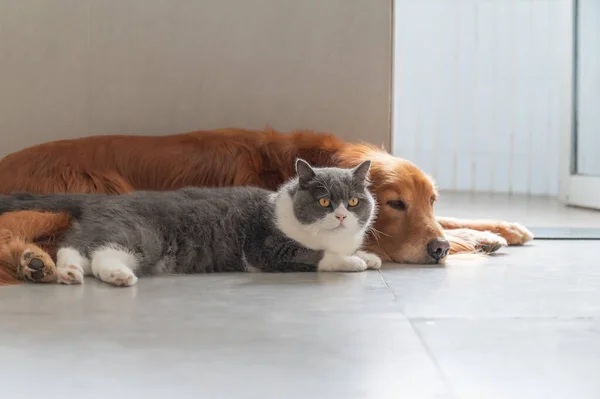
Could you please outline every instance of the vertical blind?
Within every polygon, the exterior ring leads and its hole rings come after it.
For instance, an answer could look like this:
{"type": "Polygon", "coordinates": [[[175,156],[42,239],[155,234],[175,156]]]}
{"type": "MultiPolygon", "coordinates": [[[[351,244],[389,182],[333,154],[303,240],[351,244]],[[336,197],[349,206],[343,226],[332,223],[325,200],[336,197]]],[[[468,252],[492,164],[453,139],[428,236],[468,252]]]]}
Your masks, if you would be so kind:
{"type": "Polygon", "coordinates": [[[393,150],[395,154],[413,161],[435,178],[440,188],[450,190],[554,195],[558,192],[560,137],[565,118],[572,106],[568,99],[571,88],[568,65],[573,61],[571,36],[564,31],[570,29],[572,0],[395,0],[394,5],[394,71],[393,150]]]}

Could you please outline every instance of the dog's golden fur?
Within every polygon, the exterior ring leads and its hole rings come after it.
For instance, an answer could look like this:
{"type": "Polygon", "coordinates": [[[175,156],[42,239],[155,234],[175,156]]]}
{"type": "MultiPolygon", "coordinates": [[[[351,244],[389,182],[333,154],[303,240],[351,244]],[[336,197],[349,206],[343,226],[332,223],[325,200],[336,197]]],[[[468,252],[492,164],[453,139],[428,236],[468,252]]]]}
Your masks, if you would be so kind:
{"type": "MultiPolygon", "coordinates": [[[[250,185],[273,189],[294,175],[294,159],[300,157],[317,166],[353,167],[366,159],[372,160],[371,178],[373,191],[378,199],[379,211],[373,230],[366,244],[367,248],[387,261],[414,263],[429,263],[425,245],[434,238],[445,237],[451,242],[451,253],[485,250],[490,241],[467,228],[483,231],[490,230],[507,239],[509,244],[521,244],[531,238],[526,230],[517,225],[500,222],[462,222],[450,219],[435,219],[433,207],[437,194],[431,179],[412,163],[392,156],[383,150],[367,144],[345,142],[332,135],[302,131],[283,135],[270,129],[258,131],[235,129],[222,129],[166,136],[100,136],[52,142],[31,147],[9,155],[0,161],[0,193],[22,192],[43,193],[71,192],[121,194],[136,190],[167,190],[190,186],[205,186],[209,187],[250,185]],[[389,206],[387,202],[399,200],[406,204],[406,211],[400,211],[389,206]]],[[[0,261],[6,283],[19,277],[11,271],[15,269],[13,253],[24,244],[34,244],[54,256],[56,239],[70,224],[69,216],[61,213],[15,212],[0,216],[0,227],[10,231],[14,239],[0,244],[0,261]]],[[[488,248],[503,244],[502,238],[496,237],[488,248]]]]}

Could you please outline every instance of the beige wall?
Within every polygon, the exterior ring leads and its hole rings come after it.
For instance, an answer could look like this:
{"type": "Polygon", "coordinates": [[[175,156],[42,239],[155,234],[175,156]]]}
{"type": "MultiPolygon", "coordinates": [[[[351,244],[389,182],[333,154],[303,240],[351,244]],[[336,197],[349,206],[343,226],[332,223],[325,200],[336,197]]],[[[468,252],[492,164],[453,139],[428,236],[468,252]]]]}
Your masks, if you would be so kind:
{"type": "Polygon", "coordinates": [[[0,0],[0,155],[37,143],[64,138],[103,134],[166,134],[206,128],[231,127],[261,128],[268,123],[278,129],[311,128],[334,132],[347,139],[359,139],[390,145],[391,39],[391,0],[19,0],[0,0]]]}

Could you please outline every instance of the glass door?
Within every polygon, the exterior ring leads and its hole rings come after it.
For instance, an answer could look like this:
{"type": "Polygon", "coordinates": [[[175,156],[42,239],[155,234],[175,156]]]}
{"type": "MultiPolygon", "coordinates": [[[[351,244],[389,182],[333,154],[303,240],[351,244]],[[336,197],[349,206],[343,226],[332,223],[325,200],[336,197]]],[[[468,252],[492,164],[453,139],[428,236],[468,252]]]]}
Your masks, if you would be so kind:
{"type": "Polygon", "coordinates": [[[570,171],[564,197],[567,203],[573,205],[600,209],[600,0],[576,0],[575,5],[574,19],[575,27],[574,31],[575,37],[574,94],[574,119],[572,135],[569,167],[570,171]]]}

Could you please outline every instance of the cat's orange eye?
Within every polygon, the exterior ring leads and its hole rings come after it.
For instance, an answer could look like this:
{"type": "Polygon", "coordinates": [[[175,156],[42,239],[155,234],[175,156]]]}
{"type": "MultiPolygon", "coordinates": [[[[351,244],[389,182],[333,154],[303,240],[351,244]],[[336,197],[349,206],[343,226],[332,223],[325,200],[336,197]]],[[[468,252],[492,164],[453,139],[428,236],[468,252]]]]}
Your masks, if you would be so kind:
{"type": "Polygon", "coordinates": [[[330,200],[326,198],[323,198],[319,199],[319,204],[323,207],[329,207],[330,204],[330,200]]]}
{"type": "Polygon", "coordinates": [[[348,204],[350,207],[354,207],[358,205],[359,201],[360,200],[356,197],[352,198],[348,203],[348,204]]]}

